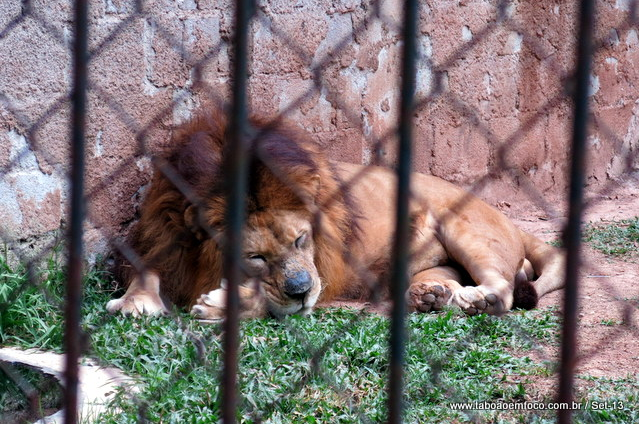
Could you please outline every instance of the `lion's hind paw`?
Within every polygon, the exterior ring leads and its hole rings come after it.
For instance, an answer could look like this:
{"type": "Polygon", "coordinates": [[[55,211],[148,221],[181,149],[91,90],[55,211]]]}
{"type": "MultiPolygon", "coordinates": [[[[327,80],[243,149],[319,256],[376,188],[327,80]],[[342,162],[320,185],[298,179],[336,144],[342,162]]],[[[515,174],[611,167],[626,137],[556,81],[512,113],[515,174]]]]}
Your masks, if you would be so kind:
{"type": "Polygon", "coordinates": [[[448,287],[430,282],[421,282],[419,283],[415,283],[410,286],[408,292],[408,304],[411,309],[421,312],[440,311],[448,302],[452,293],[448,287]]]}
{"type": "Polygon", "coordinates": [[[463,311],[469,315],[475,315],[483,313],[494,315],[498,315],[504,313],[504,308],[503,303],[496,294],[482,290],[482,287],[469,286],[456,290],[453,294],[450,300],[451,304],[459,306],[463,311]]]}

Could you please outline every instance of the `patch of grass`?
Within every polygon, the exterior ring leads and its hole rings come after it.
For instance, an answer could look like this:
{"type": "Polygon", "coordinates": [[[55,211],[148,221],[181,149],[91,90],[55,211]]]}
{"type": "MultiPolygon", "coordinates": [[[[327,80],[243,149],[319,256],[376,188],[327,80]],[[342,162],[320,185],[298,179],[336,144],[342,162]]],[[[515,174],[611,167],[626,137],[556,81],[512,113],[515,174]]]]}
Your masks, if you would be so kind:
{"type": "MultiPolygon", "coordinates": [[[[388,345],[388,318],[346,309],[320,309],[308,317],[291,316],[282,320],[258,319],[241,322],[238,381],[240,398],[238,420],[242,422],[384,422],[387,413],[388,345]]],[[[488,401],[493,402],[517,402],[528,399],[529,378],[550,375],[549,367],[533,362],[525,353],[537,344],[557,342],[557,317],[550,311],[516,311],[500,318],[483,315],[468,317],[452,309],[438,314],[410,314],[407,319],[405,386],[406,422],[512,422],[517,416],[497,411],[455,411],[450,402],[488,401]]],[[[116,366],[135,378],[139,391],[120,390],[109,412],[99,419],[106,423],[134,423],[141,415],[151,422],[178,422],[211,423],[220,421],[220,371],[222,366],[221,325],[204,325],[179,310],[174,316],[136,319],[107,315],[104,306],[112,294],[103,288],[110,276],[95,268],[86,274],[83,310],[83,326],[90,339],[87,355],[97,358],[102,364],[116,366]]],[[[23,290],[1,317],[3,344],[62,350],[62,311],[36,290],[23,290]]],[[[57,301],[61,301],[64,272],[54,266],[42,274],[43,281],[57,301]]],[[[25,283],[24,271],[5,270],[4,281],[15,288],[25,283]]],[[[521,415],[526,422],[536,419],[537,411],[521,415]]]]}
{"type": "MultiPolygon", "coordinates": [[[[344,309],[322,309],[308,317],[292,316],[280,321],[269,319],[246,321],[241,324],[241,347],[239,380],[241,399],[238,418],[243,422],[262,420],[270,422],[380,422],[386,419],[388,360],[388,320],[381,316],[344,309]]],[[[450,410],[449,403],[456,399],[495,400],[505,401],[521,398],[525,392],[524,386],[505,382],[508,375],[526,375],[539,373],[539,366],[527,358],[515,357],[507,350],[529,348],[538,337],[549,339],[556,324],[553,316],[519,312],[500,318],[487,316],[467,317],[451,311],[441,314],[409,315],[405,396],[407,422],[440,422],[444,420],[466,420],[472,413],[450,410]]],[[[140,404],[146,405],[146,416],[153,422],[163,420],[179,422],[198,418],[193,422],[217,422],[219,418],[219,371],[221,364],[218,326],[204,326],[182,315],[182,325],[169,318],[148,318],[136,321],[116,316],[93,336],[93,351],[105,360],[141,377],[142,390],[136,403],[123,393],[120,400],[123,413],[103,417],[105,422],[135,422],[140,404]],[[205,341],[207,352],[203,359],[198,361],[193,336],[205,341]]]]}
{"type": "Polygon", "coordinates": [[[601,325],[606,326],[613,326],[622,324],[613,319],[602,319],[600,323],[601,325]]]}
{"type": "Polygon", "coordinates": [[[627,257],[636,256],[639,251],[639,217],[634,217],[636,218],[610,222],[607,225],[590,223],[585,227],[583,235],[585,241],[591,244],[593,248],[609,256],[627,257]]]}
{"type": "MultiPolygon", "coordinates": [[[[572,420],[575,424],[608,423],[615,423],[622,424],[639,422],[639,410],[637,406],[639,402],[639,375],[615,379],[587,376],[581,376],[576,379],[577,388],[575,399],[578,409],[573,409],[572,420]]],[[[533,420],[523,421],[537,424],[550,424],[556,422],[556,411],[550,411],[546,410],[539,413],[533,420]]],[[[553,402],[549,398],[547,402],[553,402]]]]}
{"type": "Polygon", "coordinates": [[[557,238],[550,241],[546,242],[548,244],[555,247],[561,248],[563,247],[563,243],[561,239],[559,238],[557,238]]]}
{"type": "Polygon", "coordinates": [[[43,269],[36,272],[33,279],[38,285],[30,285],[27,268],[23,267],[14,270],[9,267],[4,260],[0,260],[0,345],[10,344],[22,346],[60,351],[63,337],[61,308],[64,290],[64,274],[52,257],[43,269]]]}
{"type": "Polygon", "coordinates": [[[602,422],[613,423],[639,423],[639,375],[632,377],[617,379],[600,378],[588,376],[580,377],[584,380],[592,382],[592,385],[588,385],[587,390],[583,389],[578,392],[578,396],[582,409],[575,413],[575,423],[598,423],[602,422]]]}

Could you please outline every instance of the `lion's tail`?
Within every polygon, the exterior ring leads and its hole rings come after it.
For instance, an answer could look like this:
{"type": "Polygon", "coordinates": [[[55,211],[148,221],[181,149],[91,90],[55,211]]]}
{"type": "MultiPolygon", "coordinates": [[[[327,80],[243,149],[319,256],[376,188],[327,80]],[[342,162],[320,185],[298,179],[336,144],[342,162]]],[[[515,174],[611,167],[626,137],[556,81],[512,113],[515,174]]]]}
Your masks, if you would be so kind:
{"type": "Polygon", "coordinates": [[[536,306],[539,299],[546,294],[563,287],[564,283],[565,261],[565,256],[561,250],[545,243],[532,235],[520,230],[520,235],[524,244],[525,250],[525,257],[520,270],[516,279],[514,298],[514,306],[523,308],[530,309],[536,306]]]}

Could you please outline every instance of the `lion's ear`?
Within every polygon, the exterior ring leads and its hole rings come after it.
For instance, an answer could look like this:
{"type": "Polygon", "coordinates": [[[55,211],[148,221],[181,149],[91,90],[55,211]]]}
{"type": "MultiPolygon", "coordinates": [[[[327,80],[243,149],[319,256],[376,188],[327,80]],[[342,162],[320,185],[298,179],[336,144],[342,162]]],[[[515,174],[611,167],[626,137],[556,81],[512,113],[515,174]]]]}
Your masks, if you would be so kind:
{"type": "Polygon", "coordinates": [[[313,203],[316,204],[318,203],[321,187],[321,178],[319,174],[314,174],[311,178],[309,182],[309,190],[313,200],[313,203]]]}
{"type": "Polygon", "coordinates": [[[205,237],[205,232],[199,223],[198,210],[196,206],[191,204],[185,209],[184,214],[184,221],[185,225],[195,236],[199,240],[203,240],[205,237]]]}

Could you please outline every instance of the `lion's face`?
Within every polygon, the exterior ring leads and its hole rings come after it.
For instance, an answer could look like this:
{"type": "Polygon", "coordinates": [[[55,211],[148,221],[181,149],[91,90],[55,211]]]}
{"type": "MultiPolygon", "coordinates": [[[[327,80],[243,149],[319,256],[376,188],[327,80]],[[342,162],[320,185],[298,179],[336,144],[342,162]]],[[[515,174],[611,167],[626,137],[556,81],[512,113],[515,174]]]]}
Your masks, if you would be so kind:
{"type": "Polygon", "coordinates": [[[315,249],[311,224],[305,213],[285,210],[270,210],[251,214],[248,218],[244,236],[245,240],[243,250],[249,273],[260,279],[267,302],[268,311],[277,317],[297,313],[307,314],[316,303],[322,289],[320,278],[314,260],[315,249]]]}

